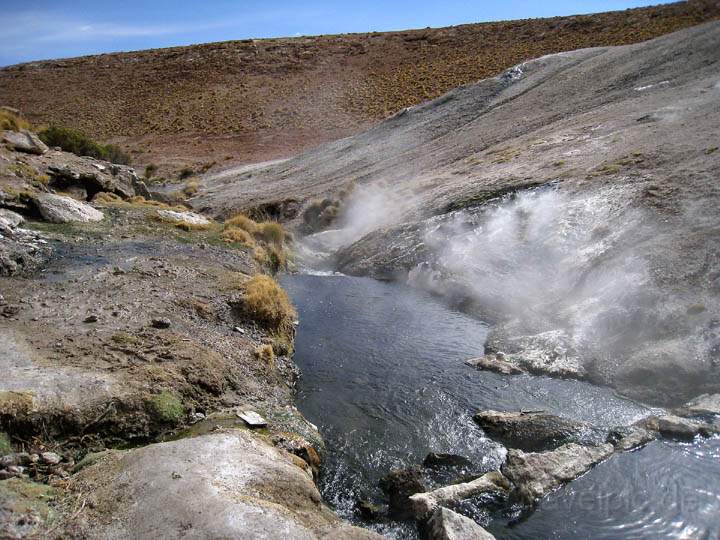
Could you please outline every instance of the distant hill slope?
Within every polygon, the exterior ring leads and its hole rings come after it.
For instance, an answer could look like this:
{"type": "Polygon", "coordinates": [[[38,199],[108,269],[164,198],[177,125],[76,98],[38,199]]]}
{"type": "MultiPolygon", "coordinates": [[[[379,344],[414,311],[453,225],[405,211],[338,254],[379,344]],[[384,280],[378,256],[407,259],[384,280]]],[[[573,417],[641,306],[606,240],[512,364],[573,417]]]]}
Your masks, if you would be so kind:
{"type": "Polygon", "coordinates": [[[151,162],[178,167],[196,162],[229,160],[247,162],[287,156],[314,145],[351,134],[400,109],[438,96],[453,88],[491,76],[523,60],[555,52],[594,46],[630,44],[720,17],[720,1],[698,0],[689,2],[592,15],[465,25],[438,29],[280,39],[246,40],[23,64],[0,69],[0,102],[24,110],[35,123],[60,123],[81,128],[99,139],[116,141],[135,152],[135,163],[142,165],[151,162]]]}

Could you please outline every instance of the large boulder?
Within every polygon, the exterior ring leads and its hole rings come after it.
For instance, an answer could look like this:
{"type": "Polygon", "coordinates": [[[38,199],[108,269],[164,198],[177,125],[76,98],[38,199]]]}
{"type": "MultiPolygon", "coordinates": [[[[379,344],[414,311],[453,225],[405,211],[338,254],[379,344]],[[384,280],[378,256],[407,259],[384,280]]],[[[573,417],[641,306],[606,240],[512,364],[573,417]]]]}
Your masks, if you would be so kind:
{"type": "Polygon", "coordinates": [[[380,487],[388,498],[390,510],[396,517],[403,518],[407,517],[413,513],[413,506],[409,496],[426,491],[424,478],[421,470],[416,467],[411,468],[392,471],[382,478],[379,483],[380,487]]]}
{"type": "Polygon", "coordinates": [[[495,537],[479,525],[470,519],[446,508],[439,507],[434,513],[428,523],[427,536],[429,540],[494,540],[495,537]]]}
{"type": "Polygon", "coordinates": [[[43,218],[48,221],[54,223],[81,222],[90,222],[102,220],[104,216],[102,212],[85,203],[75,200],[70,197],[46,193],[36,196],[35,201],[38,210],[43,218]]]}
{"type": "Polygon", "coordinates": [[[20,132],[12,131],[3,131],[3,142],[13,149],[21,152],[38,155],[43,155],[48,151],[48,147],[40,140],[36,134],[26,130],[21,130],[20,132]]]}
{"type": "Polygon", "coordinates": [[[506,446],[532,452],[553,449],[569,442],[577,442],[585,436],[593,432],[592,427],[587,424],[539,411],[519,412],[504,412],[488,410],[478,412],[473,418],[489,437],[499,441],[506,446]]]}
{"type": "Polygon", "coordinates": [[[273,446],[246,430],[228,430],[192,438],[150,445],[125,452],[110,453],[78,474],[70,483],[70,497],[82,496],[88,503],[75,521],[86,537],[96,539],[156,539],[159,533],[165,537],[221,538],[356,539],[381,539],[377,534],[342,523],[323,503],[310,474],[298,466],[294,456],[273,446]]]}
{"type": "Polygon", "coordinates": [[[492,471],[470,482],[455,484],[439,488],[429,492],[413,494],[409,498],[413,516],[420,521],[427,519],[439,507],[453,506],[461,501],[482,493],[493,493],[507,496],[510,488],[510,484],[507,478],[498,471],[492,471]]]}
{"type": "Polygon", "coordinates": [[[595,446],[584,446],[573,443],[569,443],[551,451],[535,453],[528,453],[515,449],[509,450],[506,463],[502,469],[503,474],[514,484],[516,494],[520,501],[526,504],[533,504],[539,499],[560,486],[576,478],[614,453],[614,446],[608,443],[595,446]]]}

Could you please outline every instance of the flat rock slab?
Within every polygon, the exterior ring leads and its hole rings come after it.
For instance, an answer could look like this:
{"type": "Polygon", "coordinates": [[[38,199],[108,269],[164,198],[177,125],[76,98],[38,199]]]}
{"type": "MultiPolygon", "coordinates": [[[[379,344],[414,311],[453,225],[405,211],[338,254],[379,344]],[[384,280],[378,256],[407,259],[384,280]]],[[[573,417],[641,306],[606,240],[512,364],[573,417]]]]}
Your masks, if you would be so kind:
{"type": "Polygon", "coordinates": [[[258,428],[267,427],[267,421],[260,415],[254,411],[249,410],[247,411],[239,411],[235,414],[244,421],[249,427],[258,428]]]}
{"type": "Polygon", "coordinates": [[[227,430],[198,437],[151,445],[125,452],[112,453],[80,472],[71,483],[72,496],[87,496],[88,503],[80,520],[88,537],[98,539],[154,539],[159,537],[226,538],[305,539],[332,538],[361,539],[381,539],[375,533],[350,526],[342,522],[324,505],[311,477],[294,463],[291,455],[242,430],[227,430]]]}
{"type": "Polygon", "coordinates": [[[31,348],[20,335],[5,329],[0,329],[0,367],[0,400],[7,410],[2,412],[26,413],[59,410],[85,407],[123,395],[123,391],[113,378],[104,374],[95,374],[76,369],[57,367],[45,367],[36,362],[31,348]]]}
{"type": "Polygon", "coordinates": [[[446,508],[438,508],[429,521],[428,540],[495,540],[494,536],[472,520],[453,511],[446,508]]]}
{"type": "Polygon", "coordinates": [[[182,212],[170,210],[158,210],[157,213],[161,218],[185,223],[189,225],[198,226],[205,226],[211,224],[210,220],[200,214],[193,212],[182,212]]]}
{"type": "Polygon", "coordinates": [[[553,449],[569,442],[578,442],[584,435],[593,432],[592,427],[585,423],[564,418],[540,411],[521,412],[505,412],[489,410],[478,412],[473,418],[488,436],[509,447],[516,448],[526,451],[539,451],[553,449]]]}
{"type": "Polygon", "coordinates": [[[520,500],[526,504],[534,504],[537,500],[564,484],[576,478],[614,453],[614,446],[610,443],[594,446],[584,446],[573,443],[569,443],[555,450],[537,453],[527,453],[520,450],[512,449],[508,451],[507,461],[502,470],[503,474],[513,483],[520,500]]]}
{"type": "Polygon", "coordinates": [[[81,222],[86,222],[101,221],[105,215],[102,212],[85,203],[73,199],[69,197],[46,193],[37,196],[35,200],[38,210],[45,220],[54,223],[81,222]]]}
{"type": "Polygon", "coordinates": [[[621,452],[629,451],[643,446],[657,438],[657,433],[638,426],[622,426],[611,429],[606,441],[614,445],[616,451],[621,452]]]}
{"type": "Polygon", "coordinates": [[[48,147],[33,133],[27,130],[23,130],[19,132],[13,131],[3,131],[2,141],[16,151],[38,155],[43,155],[48,151],[48,147]]]}

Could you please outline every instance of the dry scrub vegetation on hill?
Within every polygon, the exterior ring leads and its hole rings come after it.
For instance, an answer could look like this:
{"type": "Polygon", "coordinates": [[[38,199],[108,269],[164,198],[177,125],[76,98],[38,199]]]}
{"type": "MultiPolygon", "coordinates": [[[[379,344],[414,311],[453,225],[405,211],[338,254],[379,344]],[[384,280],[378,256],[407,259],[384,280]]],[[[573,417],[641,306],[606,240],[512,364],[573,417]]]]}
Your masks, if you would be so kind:
{"type": "Polygon", "coordinates": [[[0,94],[4,103],[25,111],[33,123],[71,126],[107,142],[115,142],[132,151],[135,165],[154,163],[173,170],[214,160],[219,163],[260,161],[289,155],[316,144],[351,134],[402,108],[433,98],[455,87],[489,77],[521,61],[549,53],[587,47],[638,42],[719,17],[720,5],[717,0],[696,0],[690,2],[592,15],[465,25],[445,28],[378,33],[236,41],[23,64],[0,69],[0,94]]]}

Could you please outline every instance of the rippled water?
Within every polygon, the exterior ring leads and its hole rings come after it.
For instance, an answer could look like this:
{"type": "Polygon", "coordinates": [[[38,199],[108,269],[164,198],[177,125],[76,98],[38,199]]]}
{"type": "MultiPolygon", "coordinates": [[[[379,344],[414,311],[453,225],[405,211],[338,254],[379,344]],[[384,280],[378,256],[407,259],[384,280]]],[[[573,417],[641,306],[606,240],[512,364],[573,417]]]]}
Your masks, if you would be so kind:
{"type": "MultiPolygon", "coordinates": [[[[478,473],[498,468],[504,458],[504,449],[486,438],[471,418],[476,409],[541,409],[607,427],[630,423],[649,413],[645,407],[621,398],[609,390],[578,382],[528,376],[507,377],[471,369],[462,361],[482,353],[487,328],[482,322],[450,309],[429,295],[401,285],[343,276],[294,275],[282,279],[300,313],[295,359],[302,372],[297,404],[307,418],[319,426],[329,448],[320,485],[324,497],[343,517],[360,523],[355,501],[362,498],[380,500],[377,480],[392,469],[420,464],[429,451],[466,455],[475,463],[466,473],[478,473]]],[[[469,502],[460,509],[502,538],[717,538],[720,533],[720,439],[689,444],[657,442],[637,452],[618,455],[546,498],[535,512],[526,516],[513,513],[491,513],[469,502]]],[[[418,538],[413,523],[365,524],[393,538],[418,538]]]]}

